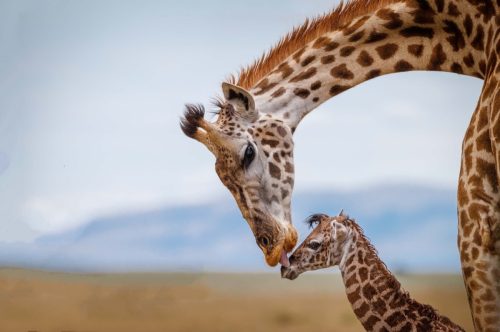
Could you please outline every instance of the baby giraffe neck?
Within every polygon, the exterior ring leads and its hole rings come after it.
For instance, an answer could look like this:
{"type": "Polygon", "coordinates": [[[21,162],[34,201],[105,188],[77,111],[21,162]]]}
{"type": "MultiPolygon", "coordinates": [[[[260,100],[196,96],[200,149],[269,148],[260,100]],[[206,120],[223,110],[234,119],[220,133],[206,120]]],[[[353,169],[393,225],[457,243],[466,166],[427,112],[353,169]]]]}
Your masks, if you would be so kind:
{"type": "Polygon", "coordinates": [[[439,329],[441,331],[464,331],[444,316],[439,316],[432,307],[418,303],[410,298],[409,294],[402,289],[400,284],[379,258],[376,251],[365,236],[358,229],[353,229],[352,236],[346,243],[342,260],[339,266],[340,268],[348,299],[358,319],[367,331],[390,331],[394,330],[407,331],[413,330],[428,331],[439,329]]]}

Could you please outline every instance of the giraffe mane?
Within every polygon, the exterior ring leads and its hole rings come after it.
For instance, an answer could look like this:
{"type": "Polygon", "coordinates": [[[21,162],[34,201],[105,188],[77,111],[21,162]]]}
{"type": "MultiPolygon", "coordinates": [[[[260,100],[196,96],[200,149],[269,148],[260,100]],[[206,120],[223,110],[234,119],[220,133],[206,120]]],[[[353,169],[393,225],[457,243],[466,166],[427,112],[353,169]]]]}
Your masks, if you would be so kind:
{"type": "MultiPolygon", "coordinates": [[[[355,219],[348,218],[345,223],[349,225],[351,228],[355,229],[358,234],[361,238],[369,250],[370,253],[376,256],[378,256],[378,252],[369,239],[364,233],[364,231],[360,225],[355,221],[355,219]]],[[[387,268],[386,264],[384,262],[380,261],[384,268],[389,274],[390,272],[387,268]]]]}
{"type": "Polygon", "coordinates": [[[318,38],[326,33],[341,29],[351,22],[355,18],[374,12],[378,8],[386,4],[397,2],[402,0],[348,0],[348,3],[341,2],[338,6],[329,12],[323,14],[312,19],[308,19],[301,25],[296,27],[282,38],[278,42],[278,43],[250,65],[241,69],[237,77],[231,75],[228,80],[230,83],[235,84],[245,89],[250,89],[264,77],[280,64],[288,57],[303,47],[310,42],[318,38]]]}

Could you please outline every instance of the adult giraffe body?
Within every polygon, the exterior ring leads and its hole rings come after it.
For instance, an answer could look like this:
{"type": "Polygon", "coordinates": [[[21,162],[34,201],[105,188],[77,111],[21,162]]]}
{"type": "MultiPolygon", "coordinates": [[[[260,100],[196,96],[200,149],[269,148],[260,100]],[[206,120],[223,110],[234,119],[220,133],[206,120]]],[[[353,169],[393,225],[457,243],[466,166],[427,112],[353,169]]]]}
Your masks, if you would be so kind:
{"type": "Polygon", "coordinates": [[[223,83],[224,100],[219,105],[221,110],[216,122],[210,123],[203,118],[204,112],[202,106],[188,105],[182,125],[185,134],[205,144],[216,157],[216,170],[223,183],[232,192],[244,217],[249,224],[269,265],[287,264],[286,253],[294,247],[298,236],[291,223],[290,200],[294,180],[292,135],[302,118],[326,100],[364,81],[389,73],[417,70],[448,71],[484,79],[482,93],[463,142],[462,161],[458,187],[459,245],[463,274],[476,329],[480,331],[500,331],[500,97],[499,88],[500,68],[497,60],[500,52],[500,0],[354,0],[347,4],[294,30],[258,61],[244,70],[230,83],[223,83]]]}

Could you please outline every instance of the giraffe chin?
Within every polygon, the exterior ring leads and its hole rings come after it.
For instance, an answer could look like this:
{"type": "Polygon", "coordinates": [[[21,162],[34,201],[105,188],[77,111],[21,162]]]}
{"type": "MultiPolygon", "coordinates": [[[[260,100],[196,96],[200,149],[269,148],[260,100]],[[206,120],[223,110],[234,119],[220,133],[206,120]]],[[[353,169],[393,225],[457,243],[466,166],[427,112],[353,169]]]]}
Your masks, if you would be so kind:
{"type": "Polygon", "coordinates": [[[281,277],[284,278],[291,280],[295,280],[300,274],[298,271],[289,267],[282,266],[281,269],[281,277]]]}
{"type": "Polygon", "coordinates": [[[265,255],[266,262],[269,266],[273,267],[277,265],[281,260],[282,258],[283,252],[285,252],[284,255],[286,255],[286,253],[283,248],[283,246],[276,246],[273,251],[265,255]]]}

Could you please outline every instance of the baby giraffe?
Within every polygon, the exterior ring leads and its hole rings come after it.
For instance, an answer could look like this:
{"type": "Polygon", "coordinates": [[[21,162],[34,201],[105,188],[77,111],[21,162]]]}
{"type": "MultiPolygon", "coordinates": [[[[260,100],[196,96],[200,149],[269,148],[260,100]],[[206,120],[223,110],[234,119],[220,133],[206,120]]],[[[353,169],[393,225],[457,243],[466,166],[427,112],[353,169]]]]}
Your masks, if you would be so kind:
{"type": "Polygon", "coordinates": [[[313,215],[307,221],[311,227],[318,224],[291,256],[289,266],[281,268],[282,277],[293,280],[303,272],[339,265],[348,299],[356,316],[367,331],[465,331],[460,327],[452,322],[448,318],[438,314],[431,306],[422,304],[411,298],[407,292],[402,289],[400,284],[379,258],[376,250],[365,236],[360,226],[353,220],[341,212],[340,216],[332,217],[322,214],[313,215]]]}

